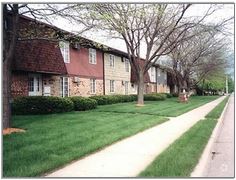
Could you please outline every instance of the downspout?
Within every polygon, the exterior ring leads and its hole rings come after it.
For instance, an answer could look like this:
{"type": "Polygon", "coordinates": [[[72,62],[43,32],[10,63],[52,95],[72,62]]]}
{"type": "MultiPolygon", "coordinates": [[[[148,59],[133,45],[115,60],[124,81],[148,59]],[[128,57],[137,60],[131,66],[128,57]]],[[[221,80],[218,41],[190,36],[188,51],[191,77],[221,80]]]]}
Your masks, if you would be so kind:
{"type": "Polygon", "coordinates": [[[104,50],[102,54],[103,64],[103,95],[105,95],[105,65],[104,54],[104,50]]]}

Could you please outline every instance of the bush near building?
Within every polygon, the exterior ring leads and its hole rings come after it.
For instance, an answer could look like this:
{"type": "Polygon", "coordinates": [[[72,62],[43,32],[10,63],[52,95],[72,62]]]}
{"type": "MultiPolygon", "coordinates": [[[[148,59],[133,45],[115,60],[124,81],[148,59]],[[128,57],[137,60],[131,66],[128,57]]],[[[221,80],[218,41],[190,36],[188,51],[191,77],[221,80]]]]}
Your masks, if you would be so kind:
{"type": "Polygon", "coordinates": [[[24,115],[29,114],[43,114],[58,113],[71,111],[74,109],[74,105],[72,101],[70,99],[66,98],[59,97],[45,96],[27,96],[25,97],[19,97],[15,99],[14,100],[12,104],[12,110],[13,114],[20,115],[20,114],[24,115]]]}
{"type": "Polygon", "coordinates": [[[97,101],[93,99],[88,98],[79,96],[76,96],[68,98],[74,103],[74,110],[77,111],[83,111],[87,110],[94,109],[97,107],[97,101]]]}

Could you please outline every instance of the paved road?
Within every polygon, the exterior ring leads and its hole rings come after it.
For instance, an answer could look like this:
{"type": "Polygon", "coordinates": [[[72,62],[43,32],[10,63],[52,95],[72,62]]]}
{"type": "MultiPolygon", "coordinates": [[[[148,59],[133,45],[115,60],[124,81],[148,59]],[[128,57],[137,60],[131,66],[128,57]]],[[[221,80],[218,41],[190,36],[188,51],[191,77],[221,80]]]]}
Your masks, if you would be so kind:
{"type": "Polygon", "coordinates": [[[222,121],[221,126],[218,132],[216,137],[217,137],[213,145],[211,150],[211,154],[208,159],[205,169],[203,173],[203,177],[234,177],[234,97],[232,94],[230,97],[229,103],[222,121]]]}
{"type": "Polygon", "coordinates": [[[109,146],[102,150],[70,164],[65,167],[47,175],[47,177],[135,177],[144,169],[165,149],[185,132],[197,122],[201,119],[209,112],[218,104],[225,98],[220,96],[220,98],[195,109],[179,116],[171,119],[163,124],[159,125],[137,134],[129,138],[127,138],[110,146],[109,146]]]}

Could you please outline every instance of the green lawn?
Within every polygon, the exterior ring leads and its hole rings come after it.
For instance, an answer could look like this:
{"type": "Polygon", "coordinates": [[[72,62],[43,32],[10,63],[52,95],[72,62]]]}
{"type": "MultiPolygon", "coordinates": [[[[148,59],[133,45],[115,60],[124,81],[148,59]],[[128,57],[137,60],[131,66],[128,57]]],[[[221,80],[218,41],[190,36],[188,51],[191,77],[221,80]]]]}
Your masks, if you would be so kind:
{"type": "Polygon", "coordinates": [[[189,103],[185,104],[178,103],[176,98],[170,98],[165,101],[151,102],[146,102],[146,106],[137,108],[134,103],[128,103],[100,106],[95,110],[83,112],[72,112],[60,114],[25,116],[13,116],[13,127],[21,128],[26,130],[26,132],[3,136],[3,177],[19,177],[40,176],[48,172],[64,165],[74,160],[82,157],[126,137],[130,136],[168,120],[165,116],[178,115],[217,98],[218,97],[208,97],[192,97],[189,103]]]}
{"type": "Polygon", "coordinates": [[[217,119],[220,118],[222,112],[225,106],[225,105],[227,102],[229,98],[229,96],[227,97],[218,105],[209,113],[208,114],[206,117],[207,118],[217,119]]]}
{"type": "Polygon", "coordinates": [[[188,103],[179,103],[177,102],[177,98],[168,98],[164,101],[151,101],[145,102],[145,106],[143,107],[137,107],[135,106],[135,102],[131,103],[121,103],[117,104],[100,106],[95,110],[93,111],[108,112],[123,112],[132,113],[149,114],[172,117],[174,116],[178,116],[193,109],[198,107],[219,97],[220,96],[192,96],[189,101],[188,103]]]}
{"type": "Polygon", "coordinates": [[[205,117],[211,117],[205,119],[198,122],[178,139],[172,144],[155,159],[144,171],[139,174],[140,177],[189,177],[194,168],[197,164],[200,157],[206,145],[217,122],[217,118],[219,118],[221,114],[228,99],[227,97],[205,117]],[[214,116],[216,119],[211,118],[214,116]]]}
{"type": "Polygon", "coordinates": [[[3,137],[3,177],[17,177],[22,176],[26,177],[31,176],[38,176],[50,170],[52,170],[73,160],[84,156],[116,141],[163,122],[168,119],[151,115],[140,114],[138,117],[128,113],[120,113],[120,114],[108,112],[88,112],[76,112],[60,114],[27,116],[15,116],[13,122],[13,127],[23,128],[27,130],[26,133],[22,133],[7,135],[3,137]]]}

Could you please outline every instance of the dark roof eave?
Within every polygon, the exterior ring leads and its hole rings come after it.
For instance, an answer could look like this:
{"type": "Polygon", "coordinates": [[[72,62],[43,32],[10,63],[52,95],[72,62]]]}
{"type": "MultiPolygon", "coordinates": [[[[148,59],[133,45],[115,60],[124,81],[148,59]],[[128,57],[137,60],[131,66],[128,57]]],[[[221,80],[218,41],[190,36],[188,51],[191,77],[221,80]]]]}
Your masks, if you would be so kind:
{"type": "Polygon", "coordinates": [[[60,75],[68,75],[68,73],[66,72],[60,72],[46,71],[39,71],[35,70],[37,71],[32,70],[22,69],[13,69],[13,71],[21,71],[33,73],[41,73],[45,74],[60,75]]]}

